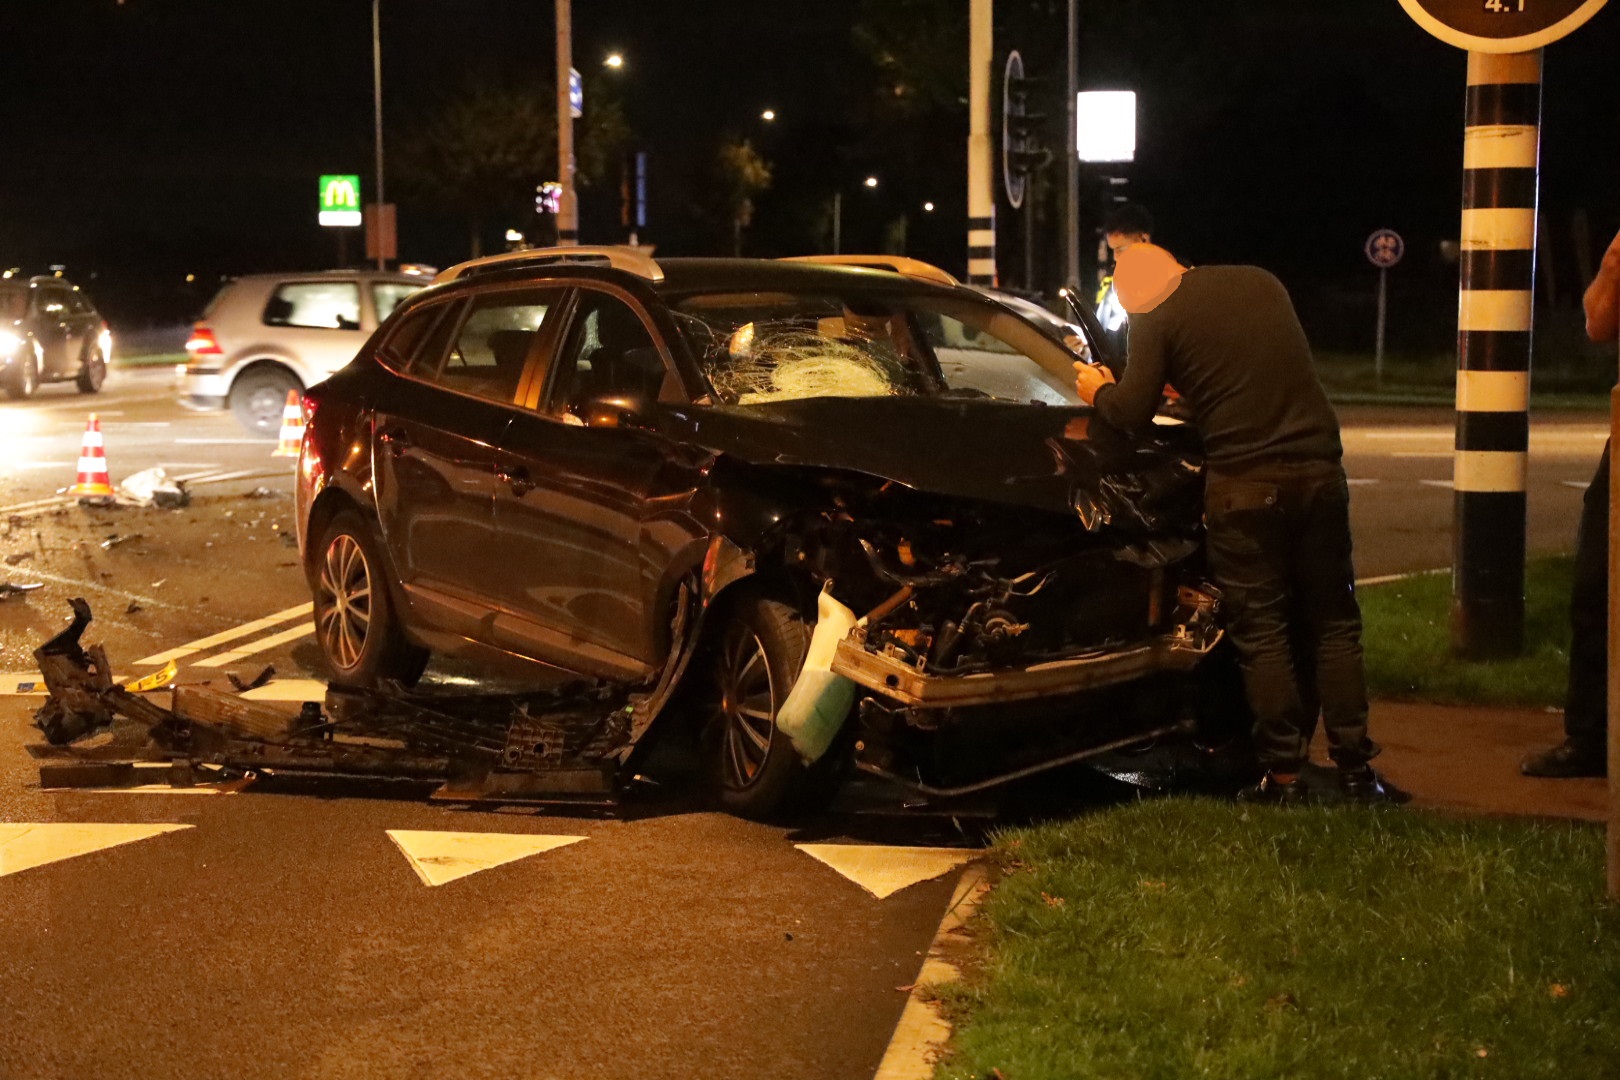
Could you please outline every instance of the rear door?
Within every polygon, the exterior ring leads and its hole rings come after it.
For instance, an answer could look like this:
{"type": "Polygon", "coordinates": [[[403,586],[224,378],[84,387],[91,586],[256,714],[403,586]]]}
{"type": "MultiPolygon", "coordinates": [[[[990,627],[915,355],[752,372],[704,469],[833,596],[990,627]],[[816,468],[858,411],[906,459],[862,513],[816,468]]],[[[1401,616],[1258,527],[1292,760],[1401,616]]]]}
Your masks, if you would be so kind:
{"type": "Polygon", "coordinates": [[[559,290],[525,288],[482,293],[466,301],[422,306],[402,319],[379,349],[379,360],[406,376],[391,382],[375,413],[374,459],[376,494],[385,545],[414,608],[425,622],[475,640],[489,641],[506,584],[495,538],[493,506],[497,452],[524,387],[525,366],[540,348],[549,314],[562,296],[559,290]]]}
{"type": "Polygon", "coordinates": [[[363,328],[360,285],[353,277],[282,281],[272,289],[262,312],[262,321],[266,327],[276,328],[273,339],[279,349],[297,359],[308,382],[319,381],[349,363],[367,339],[369,333],[363,328]]]}
{"type": "Polygon", "coordinates": [[[661,594],[672,555],[690,542],[691,528],[648,529],[649,517],[667,509],[671,520],[683,520],[689,488],[669,466],[679,453],[663,436],[632,424],[629,413],[604,404],[614,398],[645,408],[660,399],[685,400],[665,350],[656,343],[652,325],[626,293],[583,284],[543,386],[530,389],[529,408],[516,414],[498,456],[495,516],[507,592],[522,621],[509,626],[510,648],[608,678],[643,679],[661,664],[668,639],[661,594]]]}

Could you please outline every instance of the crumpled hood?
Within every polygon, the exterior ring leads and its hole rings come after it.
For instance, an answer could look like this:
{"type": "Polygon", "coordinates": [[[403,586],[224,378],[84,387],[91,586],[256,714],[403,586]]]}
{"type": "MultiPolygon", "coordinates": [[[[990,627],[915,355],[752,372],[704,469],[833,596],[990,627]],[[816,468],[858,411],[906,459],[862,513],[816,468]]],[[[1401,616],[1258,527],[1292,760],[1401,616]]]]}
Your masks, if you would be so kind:
{"type": "Polygon", "coordinates": [[[685,406],[666,410],[660,427],[671,438],[754,464],[838,469],[869,474],[929,493],[1024,506],[1078,516],[1089,529],[1111,525],[1135,531],[1183,530],[1196,524],[1203,469],[1191,431],[1155,428],[1152,435],[1133,440],[1106,425],[1087,407],[1059,408],[977,400],[905,397],[819,398],[745,406],[685,406]]]}

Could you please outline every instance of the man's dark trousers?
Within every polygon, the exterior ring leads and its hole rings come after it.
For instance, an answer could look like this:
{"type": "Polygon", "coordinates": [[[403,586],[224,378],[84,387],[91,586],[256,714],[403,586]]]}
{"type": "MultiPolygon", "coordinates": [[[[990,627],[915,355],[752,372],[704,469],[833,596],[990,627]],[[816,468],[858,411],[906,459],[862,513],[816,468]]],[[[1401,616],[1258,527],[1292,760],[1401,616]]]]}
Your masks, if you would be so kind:
{"type": "Polygon", "coordinates": [[[1585,494],[1577,539],[1571,607],[1572,633],[1569,680],[1565,711],[1566,736],[1571,743],[1599,754],[1605,753],[1607,720],[1608,524],[1610,504],[1610,445],[1606,442],[1600,463],[1585,494]]]}
{"type": "Polygon", "coordinates": [[[1306,717],[1301,691],[1311,672],[1296,672],[1294,655],[1314,664],[1315,685],[1332,759],[1344,770],[1360,767],[1379,751],[1367,736],[1367,707],[1361,643],[1361,616],[1355,595],[1348,508],[1348,486],[1338,461],[1303,461],[1251,467],[1240,472],[1210,471],[1206,483],[1206,519],[1209,557],[1216,584],[1223,592],[1229,634],[1238,653],[1255,722],[1255,749],[1261,766],[1275,773],[1296,773],[1305,760],[1315,717],[1306,717]]]}

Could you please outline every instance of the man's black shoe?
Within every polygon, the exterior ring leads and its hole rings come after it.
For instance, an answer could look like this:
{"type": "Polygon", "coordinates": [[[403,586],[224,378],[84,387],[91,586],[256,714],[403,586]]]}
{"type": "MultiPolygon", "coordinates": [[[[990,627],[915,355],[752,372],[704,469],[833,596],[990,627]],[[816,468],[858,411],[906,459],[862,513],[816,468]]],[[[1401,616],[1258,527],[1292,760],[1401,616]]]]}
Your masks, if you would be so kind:
{"type": "Polygon", "coordinates": [[[1304,784],[1297,778],[1290,780],[1281,780],[1273,773],[1268,771],[1257,784],[1239,791],[1236,798],[1238,802],[1284,806],[1293,806],[1302,805],[1306,800],[1306,790],[1304,784]]]}
{"type": "Polygon", "coordinates": [[[1376,798],[1381,794],[1378,776],[1370,766],[1364,765],[1356,767],[1338,769],[1338,784],[1341,794],[1352,800],[1363,800],[1376,798]]]}
{"type": "Polygon", "coordinates": [[[1521,773],[1526,776],[1548,778],[1607,777],[1607,761],[1606,748],[1566,740],[1561,744],[1528,756],[1520,765],[1521,773]]]}

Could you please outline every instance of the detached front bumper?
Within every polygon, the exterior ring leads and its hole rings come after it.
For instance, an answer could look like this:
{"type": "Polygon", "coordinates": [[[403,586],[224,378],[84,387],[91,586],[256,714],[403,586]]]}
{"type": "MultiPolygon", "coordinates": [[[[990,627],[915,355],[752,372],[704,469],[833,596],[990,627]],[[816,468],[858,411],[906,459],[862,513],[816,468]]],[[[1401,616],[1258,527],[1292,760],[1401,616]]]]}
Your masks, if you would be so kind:
{"type": "Polygon", "coordinates": [[[1114,648],[1018,667],[959,675],[933,674],[899,656],[868,650],[864,628],[859,627],[838,644],[831,671],[880,696],[909,708],[941,708],[992,705],[1061,696],[1111,686],[1157,674],[1190,672],[1216,647],[1223,635],[1215,621],[1216,598],[1185,588],[1174,626],[1158,636],[1114,648]]]}
{"type": "Polygon", "coordinates": [[[860,643],[850,638],[840,643],[831,669],[870,691],[907,707],[932,708],[977,706],[1060,696],[1122,683],[1158,673],[1190,671],[1211,652],[1222,636],[1219,630],[1202,642],[1177,632],[1121,649],[1015,668],[957,676],[928,674],[891,657],[867,652],[860,643]]]}

